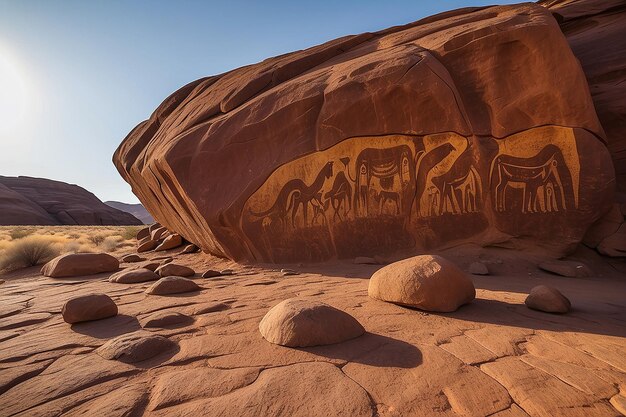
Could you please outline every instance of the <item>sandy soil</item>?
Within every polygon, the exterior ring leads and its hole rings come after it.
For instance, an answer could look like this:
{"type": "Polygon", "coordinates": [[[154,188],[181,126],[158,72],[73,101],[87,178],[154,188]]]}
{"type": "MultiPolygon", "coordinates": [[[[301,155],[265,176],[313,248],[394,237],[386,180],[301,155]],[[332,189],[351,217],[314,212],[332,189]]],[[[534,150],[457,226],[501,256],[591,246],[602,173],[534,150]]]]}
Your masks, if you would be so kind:
{"type": "Polygon", "coordinates": [[[452,314],[430,314],[367,298],[368,278],[380,265],[355,265],[347,261],[315,265],[240,265],[203,254],[175,255],[175,262],[195,268],[202,291],[175,296],[156,296],[143,293],[150,284],[109,284],[106,274],[77,278],[54,279],[40,276],[36,267],[5,274],[0,289],[0,416],[78,415],[101,416],[141,415],[284,416],[570,416],[617,416],[626,411],[626,276],[623,262],[608,263],[590,250],[580,250],[573,258],[584,261],[593,271],[592,278],[566,278],[540,271],[536,266],[541,258],[507,250],[464,247],[441,253],[465,269],[478,258],[487,264],[493,275],[473,277],[478,298],[452,314]],[[363,324],[368,333],[357,339],[333,346],[293,349],[270,344],[261,337],[257,325],[268,309],[282,300],[294,296],[314,298],[349,312],[363,324]],[[117,335],[139,331],[151,313],[165,311],[180,312],[192,318],[174,327],[144,330],[164,336],[177,343],[173,349],[146,361],[132,365],[103,358],[94,350],[117,335]],[[60,307],[70,296],[101,291],[113,297],[120,309],[118,317],[70,326],[61,320],[60,307]],[[568,315],[552,315],[526,309],[523,302],[530,288],[541,283],[557,286],[572,301],[573,309],[568,315]],[[203,280],[199,275],[207,269],[233,268],[237,275],[203,280]],[[279,270],[286,267],[298,270],[301,275],[283,276],[279,270]]]}

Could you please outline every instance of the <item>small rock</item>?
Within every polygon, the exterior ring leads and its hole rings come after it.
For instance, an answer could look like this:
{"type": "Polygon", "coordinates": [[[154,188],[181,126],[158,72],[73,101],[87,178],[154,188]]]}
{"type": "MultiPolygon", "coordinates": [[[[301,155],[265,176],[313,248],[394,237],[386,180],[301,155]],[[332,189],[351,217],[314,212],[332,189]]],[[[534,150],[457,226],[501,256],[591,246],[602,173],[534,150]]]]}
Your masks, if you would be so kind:
{"type": "Polygon", "coordinates": [[[0,285],[5,283],[7,281],[3,280],[0,280],[0,285]]]}
{"type": "Polygon", "coordinates": [[[114,274],[109,277],[109,282],[121,283],[128,284],[145,282],[158,280],[160,278],[158,274],[151,270],[146,268],[137,268],[139,269],[125,270],[121,271],[114,274]]]}
{"type": "Polygon", "coordinates": [[[157,295],[165,295],[189,292],[197,291],[201,289],[194,281],[178,276],[169,276],[160,279],[149,287],[145,292],[148,294],[157,295]]]}
{"type": "Polygon", "coordinates": [[[161,264],[160,262],[156,262],[150,261],[140,265],[142,269],[143,268],[148,269],[152,271],[155,271],[161,264]]]}
{"type": "Polygon", "coordinates": [[[555,288],[544,285],[539,285],[532,288],[528,296],[525,301],[526,306],[531,309],[551,313],[567,313],[571,307],[570,301],[555,288]]]}
{"type": "Polygon", "coordinates": [[[149,226],[149,232],[151,233],[155,230],[162,227],[162,225],[160,223],[156,222],[149,226]]]}
{"type": "Polygon", "coordinates": [[[368,295],[373,298],[401,305],[418,308],[426,311],[445,312],[452,312],[462,305],[471,302],[475,297],[475,289],[469,276],[458,268],[455,264],[440,256],[434,255],[423,255],[406,259],[386,266],[375,272],[370,279],[368,290],[368,295]]]}
{"type": "Polygon", "coordinates": [[[199,248],[195,245],[194,244],[190,244],[186,246],[185,246],[182,251],[178,253],[178,255],[187,254],[198,252],[199,248]]]}
{"type": "Polygon", "coordinates": [[[225,269],[220,272],[221,275],[234,275],[234,271],[231,269],[225,269]]]}
{"type": "Polygon", "coordinates": [[[161,227],[156,229],[151,232],[151,240],[155,241],[159,241],[162,238],[163,234],[167,232],[167,230],[165,227],[161,227]]]}
{"type": "Polygon", "coordinates": [[[283,276],[288,276],[299,275],[299,272],[296,271],[292,269],[284,268],[279,272],[281,272],[283,276]]]}
{"type": "Polygon", "coordinates": [[[193,315],[197,315],[226,310],[230,308],[229,304],[223,303],[215,303],[211,304],[199,306],[193,311],[193,315]]]}
{"type": "Polygon", "coordinates": [[[377,262],[374,258],[359,256],[361,257],[356,257],[353,262],[355,264],[378,264],[378,260],[377,262]]]}
{"type": "Polygon", "coordinates": [[[83,295],[74,297],[65,302],[62,308],[62,316],[65,322],[72,324],[87,321],[97,320],[116,316],[118,312],[117,306],[111,298],[105,294],[95,294],[83,295]]]}
{"type": "Polygon", "coordinates": [[[149,227],[145,227],[138,231],[137,236],[136,234],[136,239],[139,241],[145,238],[150,236],[150,232],[149,227]]]}
{"type": "Polygon", "coordinates": [[[544,262],[539,264],[538,267],[543,270],[549,272],[562,276],[567,277],[573,277],[582,278],[591,276],[591,272],[587,266],[580,263],[573,262],[557,261],[551,262],[544,262]]]}
{"type": "Polygon", "coordinates": [[[478,275],[489,275],[489,271],[487,267],[484,263],[480,262],[473,262],[469,267],[469,271],[471,274],[478,275]]]}
{"type": "Polygon", "coordinates": [[[139,253],[147,252],[153,250],[158,246],[159,242],[157,241],[152,240],[148,240],[148,241],[139,244],[137,250],[138,254],[139,253]]]}
{"type": "Polygon", "coordinates": [[[190,268],[185,266],[172,263],[166,263],[157,268],[155,272],[159,274],[161,277],[174,276],[186,277],[193,276],[196,272],[190,268]]]}
{"type": "Polygon", "coordinates": [[[174,348],[177,344],[164,337],[143,331],[139,331],[131,334],[125,334],[110,340],[95,351],[102,357],[109,360],[117,360],[126,363],[137,363],[149,359],[174,348]]]}
{"type": "Polygon", "coordinates": [[[119,269],[119,261],[114,257],[105,253],[72,253],[59,256],[46,263],[41,270],[42,275],[50,277],[70,277],[96,274],[104,272],[112,272],[119,269]]]}
{"type": "Polygon", "coordinates": [[[163,251],[173,249],[177,247],[181,246],[183,241],[181,236],[178,234],[172,234],[164,239],[162,243],[154,250],[157,251],[163,251]]]}
{"type": "Polygon", "coordinates": [[[221,276],[223,274],[219,271],[218,271],[210,269],[203,273],[202,276],[204,278],[209,278],[221,276]]]}
{"type": "Polygon", "coordinates": [[[183,323],[189,323],[193,320],[189,316],[176,312],[158,312],[154,313],[147,317],[142,321],[143,327],[148,328],[161,328],[183,323]]]}
{"type": "Polygon", "coordinates": [[[623,415],[626,416],[626,396],[623,395],[623,391],[619,393],[610,398],[609,402],[613,407],[623,415]]]}
{"type": "Polygon", "coordinates": [[[264,316],[259,325],[259,329],[263,337],[268,341],[275,344],[291,347],[306,347],[338,343],[361,336],[365,331],[362,325],[352,316],[342,311],[323,303],[304,299],[292,298],[283,301],[274,307],[264,316]]]}
{"type": "Polygon", "coordinates": [[[130,255],[126,255],[121,258],[121,261],[125,263],[132,263],[139,262],[147,260],[146,259],[135,254],[128,254],[130,255]]]}

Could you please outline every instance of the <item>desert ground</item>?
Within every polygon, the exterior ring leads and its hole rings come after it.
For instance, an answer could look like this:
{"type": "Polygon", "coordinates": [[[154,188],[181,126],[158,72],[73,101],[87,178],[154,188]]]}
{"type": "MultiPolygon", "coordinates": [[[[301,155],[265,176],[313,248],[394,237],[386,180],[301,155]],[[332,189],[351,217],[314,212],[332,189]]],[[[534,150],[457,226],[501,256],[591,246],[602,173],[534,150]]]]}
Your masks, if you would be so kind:
{"type": "MultiPolygon", "coordinates": [[[[537,268],[544,258],[500,248],[483,248],[466,245],[438,253],[466,270],[475,260],[486,264],[490,275],[472,275],[477,299],[452,313],[430,313],[368,298],[368,278],[383,265],[365,265],[346,260],[317,264],[243,265],[202,253],[179,254],[181,249],[140,254],[148,260],[172,257],[172,262],[193,268],[200,291],[168,296],[145,294],[151,283],[125,284],[109,282],[110,273],[70,278],[50,278],[40,275],[40,265],[2,273],[0,289],[0,416],[54,416],[58,415],[119,416],[151,415],[292,416],[618,416],[626,413],[626,262],[608,261],[584,246],[561,264],[584,265],[590,276],[579,278],[558,276],[537,268]],[[259,322],[271,307],[292,296],[322,301],[355,317],[367,330],[363,336],[338,344],[307,348],[290,348],[269,343],[259,333],[259,322]],[[113,339],[130,333],[160,335],[172,342],[149,359],[133,363],[105,358],[100,347],[113,339]],[[118,304],[119,313],[116,317],[70,325],[62,320],[61,308],[69,298],[88,293],[106,293],[118,304]],[[571,312],[561,315],[529,310],[523,303],[530,289],[539,283],[556,287],[573,302],[571,312]],[[208,269],[233,269],[233,275],[202,279],[201,274],[208,269]],[[179,323],[154,327],[150,324],[172,313],[180,313],[179,323]],[[298,275],[284,275],[282,269],[293,269],[298,275]]],[[[63,251],[71,240],[94,251],[103,251],[102,241],[111,235],[118,244],[110,251],[117,257],[136,252],[134,239],[125,239],[127,228],[39,227],[27,236],[13,228],[2,228],[5,251],[11,241],[36,236],[52,236],[63,251]],[[91,240],[93,235],[106,236],[98,245],[91,240]]],[[[122,263],[120,268],[137,268],[136,264],[122,263]]]]}

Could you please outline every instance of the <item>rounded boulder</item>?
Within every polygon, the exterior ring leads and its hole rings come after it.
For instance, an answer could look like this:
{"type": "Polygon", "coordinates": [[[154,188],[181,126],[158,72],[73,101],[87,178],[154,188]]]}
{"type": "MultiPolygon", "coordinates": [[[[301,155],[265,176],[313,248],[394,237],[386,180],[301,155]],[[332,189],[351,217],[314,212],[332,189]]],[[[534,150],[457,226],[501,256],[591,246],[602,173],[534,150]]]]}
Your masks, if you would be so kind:
{"type": "Polygon", "coordinates": [[[531,309],[551,313],[557,313],[561,314],[566,313],[571,309],[571,302],[559,291],[555,288],[544,285],[539,285],[532,288],[528,296],[525,301],[526,306],[531,309]]]}
{"type": "Polygon", "coordinates": [[[157,268],[155,272],[159,274],[161,277],[174,276],[184,277],[193,276],[196,272],[190,268],[185,266],[172,263],[166,263],[157,268]]]}
{"type": "Polygon", "coordinates": [[[72,253],[59,256],[53,259],[44,265],[41,270],[41,274],[48,277],[71,277],[85,275],[91,275],[106,272],[112,272],[119,269],[119,261],[114,257],[106,253],[72,253]]]}
{"type": "Polygon", "coordinates": [[[114,274],[109,277],[109,282],[121,283],[128,284],[145,282],[158,280],[160,278],[158,274],[151,270],[146,268],[137,268],[139,269],[125,270],[121,271],[114,274]]]}
{"type": "Polygon", "coordinates": [[[70,299],[62,306],[62,316],[64,321],[71,324],[87,321],[97,320],[116,316],[118,312],[118,308],[114,301],[107,295],[98,293],[86,295],[77,296],[70,299]]]}
{"type": "Polygon", "coordinates": [[[365,331],[362,325],[353,317],[347,313],[321,302],[295,298],[283,301],[269,310],[259,324],[260,333],[268,341],[275,344],[291,347],[306,347],[339,343],[361,336],[365,331]]]}
{"type": "Polygon", "coordinates": [[[370,297],[400,305],[436,312],[451,312],[457,310],[461,305],[471,302],[475,297],[475,289],[471,278],[453,263],[440,256],[434,255],[421,255],[387,265],[374,273],[369,282],[368,293],[370,297]]]}
{"type": "Polygon", "coordinates": [[[168,276],[160,279],[152,285],[146,290],[146,294],[159,295],[165,295],[189,292],[197,291],[201,289],[194,281],[180,276],[168,276]]]}

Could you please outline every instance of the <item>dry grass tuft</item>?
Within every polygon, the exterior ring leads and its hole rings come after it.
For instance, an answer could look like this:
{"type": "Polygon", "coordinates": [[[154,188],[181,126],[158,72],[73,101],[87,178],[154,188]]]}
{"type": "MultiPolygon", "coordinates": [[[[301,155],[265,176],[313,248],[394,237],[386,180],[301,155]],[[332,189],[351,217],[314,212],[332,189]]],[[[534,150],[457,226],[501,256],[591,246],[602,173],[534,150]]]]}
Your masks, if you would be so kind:
{"type": "Polygon", "coordinates": [[[42,264],[47,262],[60,254],[58,247],[50,240],[42,236],[30,236],[21,239],[17,239],[0,254],[0,270],[13,270],[42,264]]]}

